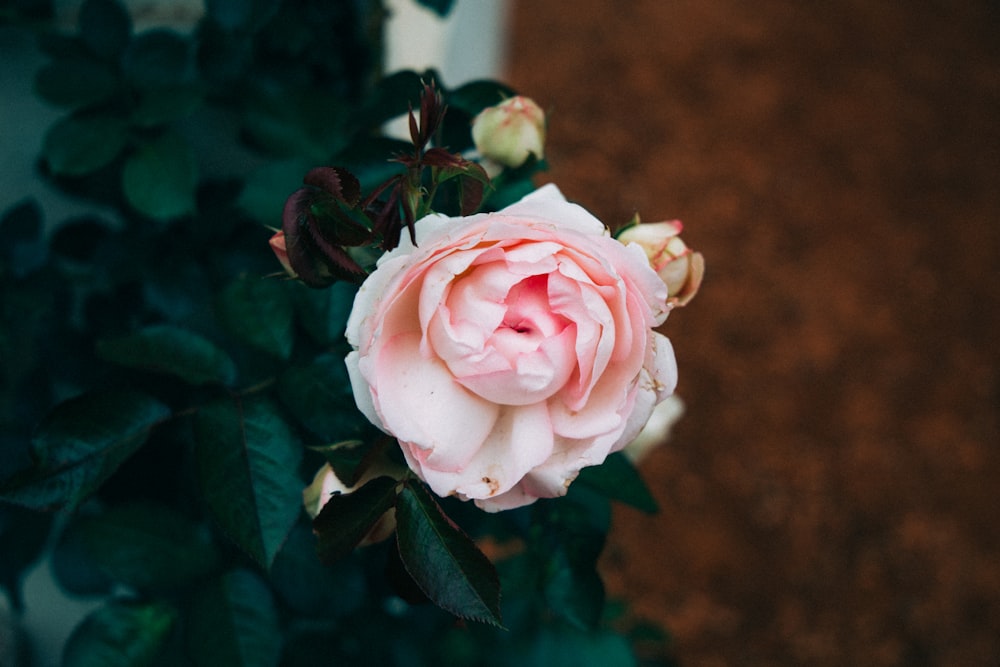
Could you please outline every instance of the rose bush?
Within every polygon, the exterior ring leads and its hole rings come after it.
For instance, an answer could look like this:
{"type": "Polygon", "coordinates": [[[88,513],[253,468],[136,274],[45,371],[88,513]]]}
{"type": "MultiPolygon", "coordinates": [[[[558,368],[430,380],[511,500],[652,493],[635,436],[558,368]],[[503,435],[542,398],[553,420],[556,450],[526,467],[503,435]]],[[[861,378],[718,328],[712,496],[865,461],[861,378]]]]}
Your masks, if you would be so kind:
{"type": "Polygon", "coordinates": [[[562,495],[582,467],[599,464],[612,452],[620,450],[639,433],[657,404],[671,394],[676,384],[676,364],[669,340],[652,329],[664,321],[669,311],[666,288],[637,245],[625,245],[610,237],[603,224],[582,208],[565,200],[555,185],[548,185],[499,212],[456,218],[433,214],[416,222],[416,246],[405,235],[398,247],[384,255],[358,292],[346,331],[353,349],[346,360],[357,405],[374,424],[398,439],[410,468],[439,495],[471,499],[490,512],[562,495]]]}

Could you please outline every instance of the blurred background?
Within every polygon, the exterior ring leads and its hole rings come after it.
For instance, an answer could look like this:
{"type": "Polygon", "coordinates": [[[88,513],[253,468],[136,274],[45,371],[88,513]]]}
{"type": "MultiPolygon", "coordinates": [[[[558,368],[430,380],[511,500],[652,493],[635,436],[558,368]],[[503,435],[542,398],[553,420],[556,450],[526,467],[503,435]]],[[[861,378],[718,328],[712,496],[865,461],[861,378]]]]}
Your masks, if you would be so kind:
{"type": "Polygon", "coordinates": [[[820,3],[630,0],[522,0],[513,3],[507,79],[550,111],[549,178],[605,221],[683,219],[687,242],[707,257],[706,283],[691,306],[672,315],[665,328],[676,348],[687,411],[669,442],[645,460],[643,471],[663,508],[656,518],[620,510],[605,563],[611,589],[673,631],[682,665],[1000,665],[1000,527],[996,500],[1000,469],[1000,274],[1000,6],[991,0],[915,3],[820,3]]]}

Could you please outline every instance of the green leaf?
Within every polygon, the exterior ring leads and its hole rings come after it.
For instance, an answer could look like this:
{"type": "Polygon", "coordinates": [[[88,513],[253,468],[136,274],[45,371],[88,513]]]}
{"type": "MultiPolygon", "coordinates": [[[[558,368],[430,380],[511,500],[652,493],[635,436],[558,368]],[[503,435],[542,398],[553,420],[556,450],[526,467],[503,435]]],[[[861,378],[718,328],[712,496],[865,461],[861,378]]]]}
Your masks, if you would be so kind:
{"type": "Polygon", "coordinates": [[[246,31],[254,31],[271,18],[280,6],[279,0],[206,0],[205,5],[208,15],[224,30],[229,32],[246,31]]]}
{"type": "Polygon", "coordinates": [[[69,116],[59,121],[50,127],[45,136],[42,154],[53,173],[61,175],[78,176],[92,172],[112,162],[124,148],[128,138],[127,125],[122,119],[110,116],[69,116]]]}
{"type": "Polygon", "coordinates": [[[265,162],[259,167],[253,170],[247,178],[238,199],[240,208],[258,222],[271,228],[281,227],[282,213],[285,201],[291,193],[301,186],[302,176],[314,165],[311,160],[296,158],[285,160],[273,160],[265,162]]]}
{"type": "Polygon", "coordinates": [[[302,483],[296,474],[303,449],[273,403],[261,397],[238,398],[215,401],[196,413],[194,424],[197,442],[196,457],[201,489],[213,518],[224,532],[262,566],[269,567],[302,510],[302,483]]]}
{"type": "Polygon", "coordinates": [[[574,626],[582,630],[592,631],[597,628],[604,608],[605,594],[603,583],[593,564],[587,565],[578,562],[564,549],[560,549],[549,559],[543,593],[550,609],[574,626]]]}
{"type": "Polygon", "coordinates": [[[179,85],[175,86],[155,89],[143,93],[136,108],[132,112],[131,119],[134,124],[144,127],[153,127],[170,123],[185,117],[194,112],[204,102],[204,92],[199,85],[179,85]]]}
{"type": "Polygon", "coordinates": [[[117,90],[118,82],[114,74],[105,65],[81,58],[72,60],[56,60],[45,65],[37,72],[35,80],[35,91],[42,98],[54,105],[70,108],[79,108],[89,106],[104,100],[117,90]]]}
{"type": "Polygon", "coordinates": [[[616,452],[607,457],[601,465],[584,468],[577,478],[576,483],[587,486],[608,498],[622,502],[649,514],[658,513],[658,505],[636,468],[622,452],[616,452]]]}
{"type": "Polygon", "coordinates": [[[130,504],[114,507],[98,515],[82,518],[79,525],[80,537],[90,559],[105,574],[113,580],[141,591],[170,591],[207,575],[218,565],[218,554],[207,533],[201,527],[170,508],[151,504],[130,504]]]}
{"type": "Polygon", "coordinates": [[[621,636],[611,632],[584,632],[548,623],[528,642],[523,642],[523,648],[516,653],[518,667],[636,667],[637,662],[626,640],[621,636]]]}
{"type": "Polygon", "coordinates": [[[49,415],[36,433],[33,444],[36,461],[34,469],[0,486],[0,498],[34,509],[73,508],[93,493],[128,458],[144,444],[152,428],[171,415],[169,408],[157,400],[137,392],[110,392],[86,394],[58,405],[49,415]]]}
{"type": "Polygon", "coordinates": [[[512,88],[500,82],[491,80],[475,80],[467,83],[446,93],[445,100],[450,109],[460,110],[471,116],[475,116],[485,108],[499,104],[505,99],[512,97],[517,94],[512,88]]]}
{"type": "Polygon", "coordinates": [[[400,556],[407,571],[427,597],[440,607],[457,616],[501,626],[499,580],[495,569],[489,560],[464,533],[447,518],[421,483],[407,483],[397,499],[397,538],[400,556]]]}
{"type": "Polygon", "coordinates": [[[351,614],[364,605],[367,592],[363,570],[358,559],[341,559],[335,567],[326,567],[317,556],[317,538],[306,522],[299,522],[275,559],[270,574],[270,580],[279,598],[299,615],[318,618],[351,614]]]}
{"type": "Polygon", "coordinates": [[[590,631],[595,629],[602,615],[606,593],[596,568],[610,524],[610,504],[606,498],[574,484],[566,498],[553,501],[541,501],[532,508],[533,521],[530,546],[542,564],[542,591],[551,611],[579,629],[590,631]]]}
{"type": "Polygon", "coordinates": [[[131,19],[125,7],[116,0],[86,0],[80,8],[79,21],[79,29],[82,40],[91,51],[100,56],[109,60],[117,59],[129,42],[132,28],[131,19]]]}
{"type": "Polygon", "coordinates": [[[196,158],[192,149],[182,138],[168,133],[145,144],[126,160],[122,176],[122,185],[125,196],[131,206],[145,215],[160,220],[166,220],[192,213],[195,207],[195,191],[198,179],[196,158]]]}
{"type": "Polygon", "coordinates": [[[361,120],[375,126],[407,113],[411,104],[414,109],[419,109],[421,93],[423,89],[422,76],[417,72],[410,70],[402,70],[381,78],[377,83],[361,115],[361,120]]]}
{"type": "Polygon", "coordinates": [[[52,573],[61,590],[69,594],[79,596],[104,596],[111,593],[115,584],[95,562],[85,544],[80,520],[72,520],[61,533],[53,549],[50,560],[52,573]]]}
{"type": "Polygon", "coordinates": [[[343,356],[323,353],[306,364],[289,368],[280,376],[278,390],[282,401],[302,424],[325,441],[340,441],[358,438],[368,430],[368,421],[356,406],[343,356]]]}
{"type": "Polygon", "coordinates": [[[234,336],[254,347],[284,360],[290,356],[293,345],[293,307],[283,281],[271,279],[243,278],[228,285],[220,295],[218,301],[219,315],[223,324],[234,336]]]}
{"type": "Polygon", "coordinates": [[[333,469],[336,476],[349,487],[355,485],[364,471],[363,463],[370,458],[371,453],[375,450],[375,446],[362,440],[345,440],[318,447],[309,448],[321,454],[333,469]]]}
{"type": "Polygon", "coordinates": [[[188,634],[189,651],[196,665],[203,667],[239,666],[244,667],[278,667],[282,647],[282,637],[271,591],[257,575],[248,570],[235,570],[229,572],[199,593],[195,598],[189,615],[188,634]]]}
{"type": "Polygon", "coordinates": [[[143,91],[160,88],[174,88],[181,85],[193,83],[196,78],[196,72],[191,42],[181,34],[165,29],[153,29],[144,32],[132,39],[122,57],[122,67],[128,81],[138,90],[143,91]]]}
{"type": "Polygon", "coordinates": [[[289,282],[288,287],[299,323],[317,344],[327,346],[343,342],[347,320],[353,307],[354,298],[357,291],[357,285],[342,280],[324,289],[315,289],[298,282],[289,282]]]}
{"type": "Polygon", "coordinates": [[[329,498],[312,524],[319,539],[317,550],[320,558],[323,562],[331,564],[351,552],[362,540],[375,525],[385,512],[392,508],[395,502],[397,481],[389,477],[377,477],[351,493],[335,495],[329,498]]]}
{"type": "Polygon", "coordinates": [[[121,337],[99,341],[97,345],[98,355],[105,360],[131,368],[170,375],[195,385],[215,383],[230,385],[236,380],[236,366],[227,354],[206,338],[192,332],[169,325],[154,325],[121,337]]]}
{"type": "Polygon", "coordinates": [[[166,604],[153,602],[142,604],[119,600],[111,600],[86,617],[75,629],[64,647],[62,667],[144,667],[153,663],[159,650],[166,640],[176,619],[176,611],[166,604]]]}

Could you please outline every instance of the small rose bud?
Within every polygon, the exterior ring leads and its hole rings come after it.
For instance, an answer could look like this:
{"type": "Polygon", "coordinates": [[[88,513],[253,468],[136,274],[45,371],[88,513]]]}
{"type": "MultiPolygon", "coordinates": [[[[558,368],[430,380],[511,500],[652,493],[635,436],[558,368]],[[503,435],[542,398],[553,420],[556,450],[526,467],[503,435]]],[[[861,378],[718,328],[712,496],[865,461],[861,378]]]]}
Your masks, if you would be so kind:
{"type": "Polygon", "coordinates": [[[544,158],[544,148],[546,125],[544,112],[532,99],[522,96],[514,96],[497,105],[485,109],[479,113],[473,121],[472,136],[477,150],[484,157],[509,167],[515,168],[522,166],[532,153],[538,160],[544,158]]]}
{"type": "MultiPolygon", "coordinates": [[[[375,477],[388,474],[388,470],[376,465],[368,468],[355,485],[348,487],[337,476],[330,464],[325,464],[315,475],[312,483],[303,490],[303,505],[311,518],[315,518],[333,495],[348,494],[353,492],[375,477]]],[[[388,538],[393,532],[396,526],[395,509],[389,509],[378,520],[365,537],[361,541],[357,546],[366,546],[380,542],[388,538]]]]}
{"type": "Polygon", "coordinates": [[[298,278],[290,263],[286,246],[285,236],[283,231],[278,231],[270,238],[269,243],[272,250],[284,269],[290,278],[298,278]]]}
{"type": "Polygon", "coordinates": [[[644,250],[652,266],[667,286],[668,290],[668,302],[674,306],[684,306],[697,294],[704,274],[704,258],[700,253],[694,252],[687,246],[679,236],[682,230],[681,221],[673,221],[636,224],[628,227],[618,234],[617,239],[625,244],[636,243],[644,250]]]}

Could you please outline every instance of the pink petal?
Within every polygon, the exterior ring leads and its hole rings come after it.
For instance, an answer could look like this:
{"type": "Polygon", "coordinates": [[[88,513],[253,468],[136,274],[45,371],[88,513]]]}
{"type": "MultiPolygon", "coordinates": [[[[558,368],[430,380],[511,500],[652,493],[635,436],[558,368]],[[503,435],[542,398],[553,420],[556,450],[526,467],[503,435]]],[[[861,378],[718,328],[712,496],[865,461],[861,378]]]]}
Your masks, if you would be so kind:
{"type": "Polygon", "coordinates": [[[436,358],[426,359],[419,353],[419,333],[397,335],[384,343],[378,353],[368,378],[377,380],[375,391],[378,413],[387,430],[399,439],[427,451],[426,463],[441,470],[459,470],[476,454],[484,440],[490,436],[500,412],[499,407],[474,395],[456,382],[443,362],[436,358]]]}

